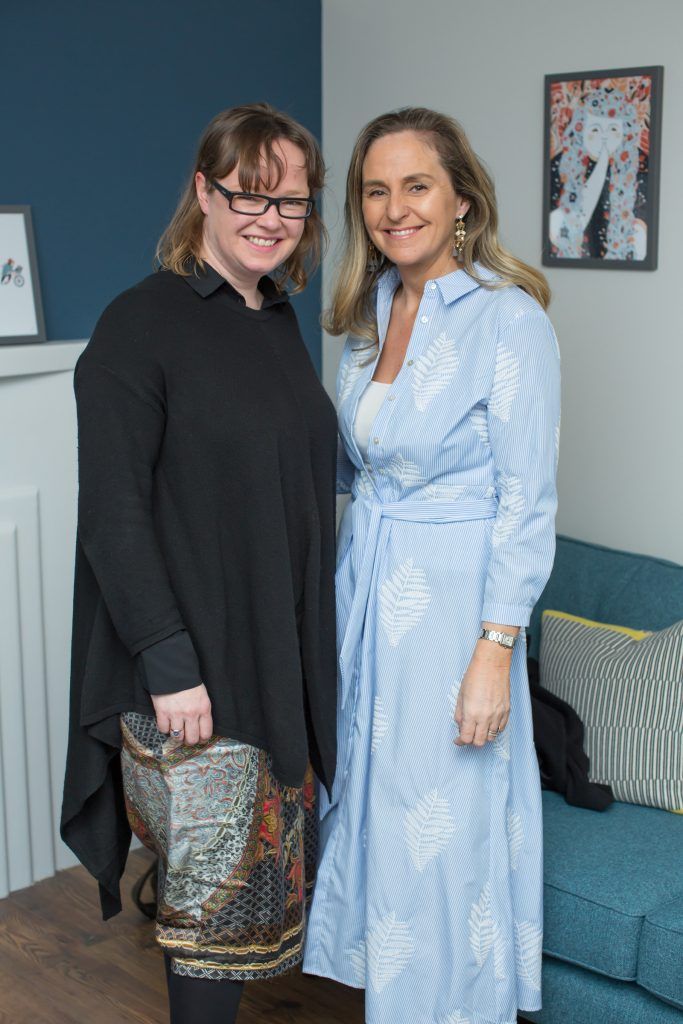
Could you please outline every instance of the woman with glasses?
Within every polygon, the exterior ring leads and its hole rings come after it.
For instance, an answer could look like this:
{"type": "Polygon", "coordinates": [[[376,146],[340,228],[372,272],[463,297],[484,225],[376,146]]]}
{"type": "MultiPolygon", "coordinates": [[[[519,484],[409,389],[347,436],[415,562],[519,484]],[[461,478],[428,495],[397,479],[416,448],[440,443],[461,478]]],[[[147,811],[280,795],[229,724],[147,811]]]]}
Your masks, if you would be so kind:
{"type": "Polygon", "coordinates": [[[508,253],[498,242],[496,199],[492,182],[457,122],[432,110],[411,108],[378,117],[363,129],[354,148],[347,180],[345,248],[327,325],[332,334],[349,333],[339,372],[339,421],[346,459],[341,480],[352,493],[339,528],[337,581],[340,662],[339,765],[331,799],[321,795],[323,848],[308,929],[304,970],[365,989],[366,1021],[382,1024],[515,1024],[518,1010],[539,1010],[542,924],[541,793],[533,740],[523,629],[551,571],[554,549],[556,443],[559,436],[559,352],[546,309],[550,294],[543,276],[508,253]]]}
{"type": "Polygon", "coordinates": [[[191,179],[158,248],[159,271],[116,298],[104,313],[76,369],[80,481],[73,645],[71,724],[62,823],[63,837],[99,882],[104,917],[120,911],[119,884],[132,831],[159,857],[156,937],[164,950],[172,1024],[226,1024],[235,1019],[244,979],[274,977],[299,963],[316,859],[314,771],[329,792],[335,769],[334,534],[335,414],[309,359],[287,293],[302,290],[319,258],[322,227],[314,202],[325,175],[319,147],[307,129],[265,103],[223,111],[203,134],[191,179]]]}

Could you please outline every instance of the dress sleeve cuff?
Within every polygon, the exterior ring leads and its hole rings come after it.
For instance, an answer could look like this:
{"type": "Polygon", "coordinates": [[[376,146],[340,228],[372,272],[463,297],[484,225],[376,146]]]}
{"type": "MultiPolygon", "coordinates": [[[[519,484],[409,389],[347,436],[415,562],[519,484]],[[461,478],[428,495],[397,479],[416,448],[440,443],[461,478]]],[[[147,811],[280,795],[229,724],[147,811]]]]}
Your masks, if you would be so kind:
{"type": "Polygon", "coordinates": [[[532,607],[507,605],[501,604],[487,603],[482,607],[481,620],[483,621],[523,628],[529,625],[532,611],[532,607]]]}
{"type": "Polygon", "coordinates": [[[150,694],[160,695],[178,692],[198,686],[201,682],[198,659],[188,632],[184,630],[180,630],[168,637],[142,650],[137,656],[143,684],[150,694]]]}

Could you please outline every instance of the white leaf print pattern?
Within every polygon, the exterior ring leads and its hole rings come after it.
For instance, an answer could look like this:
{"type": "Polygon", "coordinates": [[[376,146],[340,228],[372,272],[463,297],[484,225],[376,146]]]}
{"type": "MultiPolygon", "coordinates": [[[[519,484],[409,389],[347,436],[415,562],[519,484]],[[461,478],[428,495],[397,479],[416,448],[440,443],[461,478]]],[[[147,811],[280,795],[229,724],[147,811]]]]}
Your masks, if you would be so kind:
{"type": "Polygon", "coordinates": [[[366,973],[366,967],[365,942],[361,941],[355,948],[347,951],[347,955],[351,963],[356,981],[361,987],[365,987],[366,973]]]}
{"type": "Polygon", "coordinates": [[[374,754],[388,730],[389,724],[381,698],[376,695],[374,702],[372,725],[372,734],[371,753],[374,754]]]}
{"type": "Polygon", "coordinates": [[[492,743],[492,746],[495,752],[503,761],[510,761],[510,740],[509,723],[504,730],[496,736],[492,743]]]}
{"type": "Polygon", "coordinates": [[[515,922],[515,940],[517,973],[519,978],[526,982],[533,988],[540,991],[541,987],[542,949],[542,943],[543,935],[542,930],[530,922],[515,922]]]}
{"type": "Polygon", "coordinates": [[[476,405],[469,414],[470,423],[486,449],[490,449],[490,441],[486,406],[476,405]]]}
{"type": "Polygon", "coordinates": [[[507,814],[507,834],[508,838],[510,865],[512,871],[516,870],[518,866],[519,854],[523,845],[524,840],[524,836],[521,816],[513,812],[508,807],[507,814]]]}
{"type": "Polygon", "coordinates": [[[452,716],[455,713],[456,705],[462,681],[452,685],[447,698],[449,707],[450,707],[452,716]]]}
{"type": "Polygon", "coordinates": [[[469,936],[470,944],[478,966],[482,967],[491,949],[494,936],[494,926],[491,914],[490,895],[490,885],[488,882],[481,893],[477,903],[472,904],[469,919],[469,936]]]}
{"type": "Polygon", "coordinates": [[[467,488],[463,485],[429,484],[425,489],[425,494],[430,500],[441,501],[451,501],[458,500],[467,488]]]}
{"type": "Polygon", "coordinates": [[[419,412],[424,412],[433,399],[446,388],[459,367],[459,358],[455,346],[455,340],[448,338],[444,331],[430,345],[424,354],[415,361],[412,384],[415,405],[419,412]]]}
{"type": "Polygon", "coordinates": [[[413,558],[409,558],[382,584],[379,597],[380,607],[380,617],[390,645],[396,647],[404,635],[418,624],[423,617],[430,602],[431,596],[425,572],[420,568],[414,566],[413,558]]]}
{"type": "Polygon", "coordinates": [[[364,367],[365,360],[369,357],[369,353],[363,352],[362,355],[351,355],[343,365],[340,373],[338,402],[339,406],[349,397],[364,367]]]}
{"type": "Polygon", "coordinates": [[[512,352],[499,343],[497,350],[493,384],[488,406],[489,412],[505,423],[509,421],[511,406],[520,388],[520,368],[519,361],[512,352]]]}
{"type": "Polygon", "coordinates": [[[379,993],[406,968],[414,952],[414,944],[407,924],[398,920],[394,911],[377,923],[368,936],[367,951],[367,965],[370,981],[375,992],[379,993]]]}
{"type": "Polygon", "coordinates": [[[492,545],[496,547],[510,538],[521,521],[525,505],[525,501],[522,489],[522,481],[518,477],[502,474],[498,482],[499,500],[498,512],[492,533],[492,545]]]}
{"type": "Polygon", "coordinates": [[[450,710],[450,715],[455,732],[455,737],[458,738],[460,734],[458,725],[454,718],[457,702],[462,680],[459,683],[453,684],[447,697],[448,703],[450,710]]]}
{"type": "Polygon", "coordinates": [[[422,798],[404,817],[404,825],[406,841],[411,859],[418,872],[422,872],[428,863],[444,850],[455,829],[455,823],[451,817],[449,805],[446,799],[439,797],[437,790],[433,790],[422,798]]]}
{"type": "Polygon", "coordinates": [[[374,494],[375,490],[372,482],[367,472],[364,469],[357,472],[357,492],[366,496],[370,496],[374,494]]]}
{"type": "Polygon", "coordinates": [[[454,1012],[445,1017],[441,1017],[439,1020],[439,1024],[470,1024],[470,1019],[464,1016],[460,1010],[455,1010],[454,1012]]]}
{"type": "Polygon", "coordinates": [[[508,944],[504,937],[498,923],[494,927],[493,951],[494,961],[494,974],[496,979],[501,980],[505,980],[507,976],[505,969],[505,964],[508,944]]]}
{"type": "Polygon", "coordinates": [[[424,478],[421,473],[418,465],[404,458],[400,453],[396,453],[392,458],[387,467],[387,474],[391,477],[403,488],[418,486],[424,484],[424,478]]]}

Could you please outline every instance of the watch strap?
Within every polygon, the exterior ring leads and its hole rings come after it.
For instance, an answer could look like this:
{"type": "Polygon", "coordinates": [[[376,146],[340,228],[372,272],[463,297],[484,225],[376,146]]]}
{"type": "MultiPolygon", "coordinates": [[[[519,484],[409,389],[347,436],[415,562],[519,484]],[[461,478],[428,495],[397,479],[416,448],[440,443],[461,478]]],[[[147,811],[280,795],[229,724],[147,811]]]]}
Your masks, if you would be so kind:
{"type": "Polygon", "coordinates": [[[489,640],[509,649],[513,648],[517,639],[517,636],[499,631],[482,628],[479,638],[489,640]]]}

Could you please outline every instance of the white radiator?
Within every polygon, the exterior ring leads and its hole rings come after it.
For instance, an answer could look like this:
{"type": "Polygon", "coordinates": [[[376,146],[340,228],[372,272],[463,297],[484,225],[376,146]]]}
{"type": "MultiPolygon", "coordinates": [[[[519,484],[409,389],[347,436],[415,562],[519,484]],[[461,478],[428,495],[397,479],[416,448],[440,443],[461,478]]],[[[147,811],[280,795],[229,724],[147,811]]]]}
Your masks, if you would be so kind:
{"type": "Polygon", "coordinates": [[[73,368],[85,342],[70,342],[0,347],[0,898],[76,862],[59,838],[58,829],[67,736],[71,615],[77,488],[75,407],[72,384],[73,368]]]}

